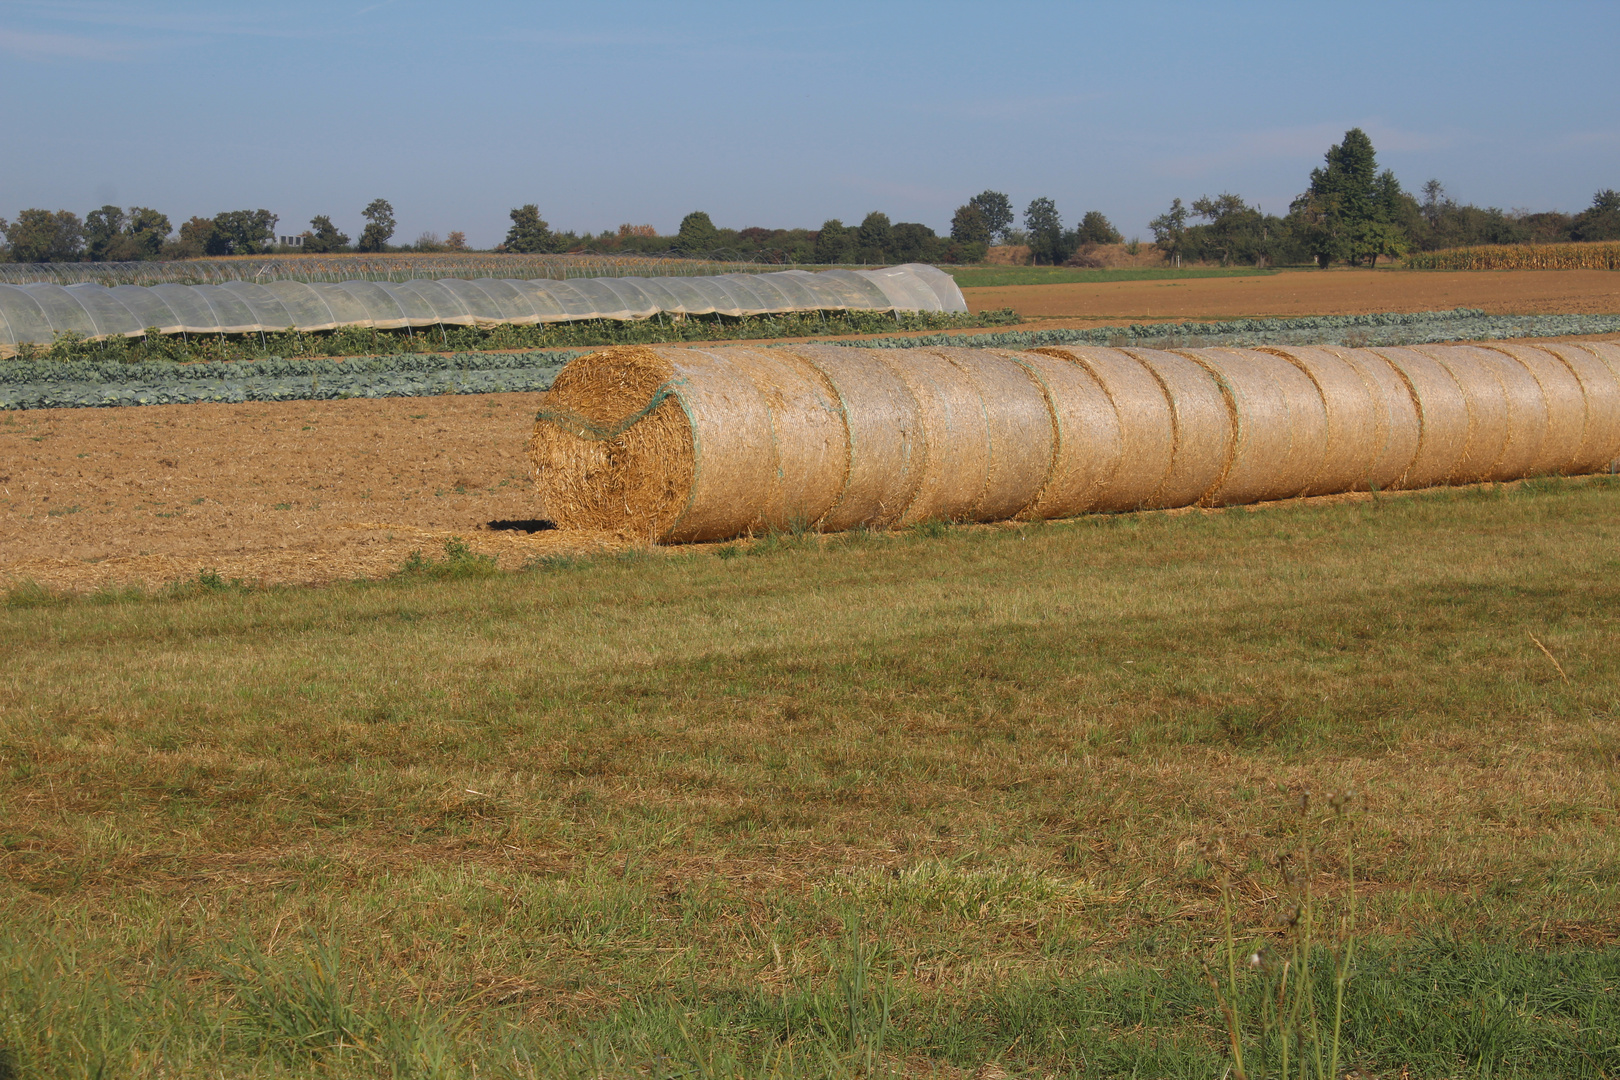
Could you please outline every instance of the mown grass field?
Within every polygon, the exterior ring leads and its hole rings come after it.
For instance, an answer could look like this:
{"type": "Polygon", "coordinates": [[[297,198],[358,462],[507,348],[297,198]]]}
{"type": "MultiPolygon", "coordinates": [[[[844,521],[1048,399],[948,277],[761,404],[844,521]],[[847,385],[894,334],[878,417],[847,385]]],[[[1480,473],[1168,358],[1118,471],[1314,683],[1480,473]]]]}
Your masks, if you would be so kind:
{"type": "Polygon", "coordinates": [[[465,552],[381,583],[247,591],[212,576],[164,593],[109,592],[73,601],[19,587],[0,619],[0,1076],[798,1076],[847,1075],[1220,1077],[1230,1062],[1229,1000],[1252,1077],[1276,1068],[1284,1040],[1265,1026],[1279,988],[1276,963],[1314,920],[1318,1023],[1294,1051],[1325,1045],[1344,945],[1356,943],[1343,996],[1341,1071],[1380,1077],[1620,1076],[1620,739],[1615,688],[1620,668],[1620,483],[1597,477],[1236,511],[1106,516],[1061,523],[795,538],[494,571],[465,552]]]}

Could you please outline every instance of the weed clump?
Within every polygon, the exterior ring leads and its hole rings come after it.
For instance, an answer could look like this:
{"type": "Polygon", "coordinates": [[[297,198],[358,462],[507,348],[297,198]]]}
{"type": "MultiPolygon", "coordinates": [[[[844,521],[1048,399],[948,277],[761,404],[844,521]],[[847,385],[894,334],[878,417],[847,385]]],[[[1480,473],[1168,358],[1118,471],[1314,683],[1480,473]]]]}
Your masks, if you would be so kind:
{"type": "Polygon", "coordinates": [[[490,578],[501,573],[495,557],[476,553],[461,537],[452,537],[443,544],[444,557],[438,560],[424,556],[420,550],[412,551],[394,576],[400,578],[444,580],[490,578]]]}

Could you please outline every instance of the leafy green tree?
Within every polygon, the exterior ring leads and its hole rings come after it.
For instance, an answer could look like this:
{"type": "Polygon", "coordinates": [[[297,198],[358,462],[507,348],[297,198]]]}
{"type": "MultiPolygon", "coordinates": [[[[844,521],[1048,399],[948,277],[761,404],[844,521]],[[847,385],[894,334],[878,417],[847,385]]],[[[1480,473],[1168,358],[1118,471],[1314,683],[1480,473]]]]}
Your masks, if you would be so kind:
{"type": "Polygon", "coordinates": [[[1029,204],[1024,214],[1024,229],[1033,260],[1037,264],[1061,265],[1069,253],[1065,250],[1064,233],[1060,216],[1054,201],[1046,197],[1038,197],[1029,204]]]}
{"type": "Polygon", "coordinates": [[[982,209],[970,202],[958,208],[953,215],[950,233],[951,239],[959,243],[988,245],[991,238],[991,229],[982,209]]]}
{"type": "Polygon", "coordinates": [[[99,209],[92,211],[85,217],[84,226],[86,254],[91,261],[106,261],[109,257],[109,250],[123,233],[125,225],[125,214],[121,207],[105,205],[99,209]]]}
{"type": "Polygon", "coordinates": [[[1008,231],[1012,228],[1015,219],[1012,205],[1007,195],[995,191],[987,190],[969,200],[968,205],[977,209],[983,217],[990,234],[988,240],[993,242],[996,238],[1006,242],[1008,231]]]}
{"type": "Polygon", "coordinates": [[[1123,237],[1105,216],[1100,211],[1088,211],[1084,215],[1077,231],[1079,242],[1085,244],[1117,244],[1123,242],[1123,237]]]}
{"type": "Polygon", "coordinates": [[[309,220],[310,229],[303,234],[304,238],[303,251],[310,253],[332,253],[346,250],[351,238],[340,231],[328,215],[316,215],[309,220]]]}
{"type": "Polygon", "coordinates": [[[376,198],[361,213],[367,221],[357,246],[360,252],[382,252],[386,250],[387,243],[396,230],[396,223],[392,206],[386,199],[376,198]]]}
{"type": "Polygon", "coordinates": [[[553,250],[555,239],[546,221],[541,217],[537,204],[526,204],[511,210],[509,214],[512,224],[502,244],[506,250],[519,253],[541,253],[553,250]]]}
{"type": "Polygon", "coordinates": [[[206,254],[213,239],[215,228],[213,219],[195,216],[180,225],[178,241],[165,249],[165,254],[174,258],[197,258],[206,254]]]}
{"type": "Polygon", "coordinates": [[[1397,258],[1405,254],[1409,247],[1406,231],[1394,223],[1382,221],[1365,221],[1355,227],[1350,234],[1350,257],[1358,265],[1364,258],[1370,267],[1376,268],[1377,259],[1381,256],[1397,258]]]}
{"type": "Polygon", "coordinates": [[[719,244],[719,232],[706,212],[695,211],[685,216],[680,224],[672,249],[678,253],[690,257],[705,254],[714,250],[719,244]]]}
{"type": "Polygon", "coordinates": [[[835,264],[853,261],[855,246],[855,232],[844,225],[840,219],[829,219],[823,223],[817,234],[814,250],[815,261],[824,264],[835,264]]]}
{"type": "Polygon", "coordinates": [[[126,219],[125,237],[134,259],[147,260],[158,258],[165,243],[172,231],[172,225],[168,216],[152,208],[132,207],[126,219]]]}
{"type": "Polygon", "coordinates": [[[891,257],[890,248],[891,222],[887,215],[881,212],[874,211],[865,216],[857,231],[858,259],[871,263],[880,263],[889,261],[891,257]]]}
{"type": "Polygon", "coordinates": [[[1620,193],[1612,189],[1605,189],[1595,194],[1592,206],[1577,217],[1571,227],[1571,239],[1583,241],[1620,239],[1620,193]]]}
{"type": "Polygon", "coordinates": [[[1179,197],[1174,199],[1169,210],[1150,221],[1149,226],[1155,237],[1155,244],[1164,255],[1167,261],[1179,266],[1186,242],[1188,211],[1179,197]]]}
{"type": "Polygon", "coordinates": [[[27,209],[20,212],[15,222],[9,224],[6,233],[13,261],[25,263],[76,261],[80,256],[84,243],[84,225],[77,215],[65,210],[53,212],[41,209],[27,209]]]}
{"type": "Polygon", "coordinates": [[[240,255],[261,253],[271,249],[279,216],[263,209],[222,212],[213,218],[214,230],[204,247],[208,255],[240,255]]]}
{"type": "Polygon", "coordinates": [[[902,222],[894,224],[890,230],[889,249],[891,258],[898,263],[925,262],[938,261],[939,239],[933,229],[923,224],[902,222]]]}

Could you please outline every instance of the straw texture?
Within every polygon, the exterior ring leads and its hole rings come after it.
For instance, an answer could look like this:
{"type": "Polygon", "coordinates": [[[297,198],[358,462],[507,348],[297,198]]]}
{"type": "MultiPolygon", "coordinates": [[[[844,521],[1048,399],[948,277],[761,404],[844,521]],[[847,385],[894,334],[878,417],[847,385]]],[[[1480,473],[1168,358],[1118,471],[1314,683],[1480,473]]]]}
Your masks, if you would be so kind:
{"type": "Polygon", "coordinates": [[[1303,347],[1260,349],[1294,364],[1314,385],[1325,411],[1325,431],[1321,464],[1300,493],[1305,496],[1367,489],[1373,465],[1382,450],[1379,402],[1375,401],[1371,388],[1352,364],[1328,350],[1303,347]]]}
{"type": "Polygon", "coordinates": [[[1122,350],[1106,348],[1057,347],[1034,350],[1035,354],[1071,361],[1083,368],[1098,384],[1114,410],[1121,446],[1120,462],[1100,484],[1090,511],[1126,511],[1151,508],[1173,464],[1176,446],[1176,428],[1171,404],[1158,377],[1144,364],[1122,350]]]}
{"type": "Polygon", "coordinates": [[[843,492],[821,522],[821,529],[835,531],[864,526],[883,528],[895,524],[911,504],[922,479],[927,450],[918,402],[908,386],[875,350],[813,345],[795,345],[773,351],[790,353],[817,368],[835,393],[845,420],[848,449],[848,471],[843,492]]]}
{"type": "Polygon", "coordinates": [[[980,499],[964,514],[966,520],[993,521],[1015,518],[1036,501],[1052,470],[1056,438],[1052,409],[1040,383],[1007,352],[946,347],[928,350],[962,370],[978,388],[985,423],[986,451],[986,480],[980,499]]]}
{"type": "Polygon", "coordinates": [[[569,364],[559,373],[546,397],[528,446],[544,513],[561,528],[604,531],[633,527],[650,539],[660,539],[687,507],[695,471],[695,448],[692,424],[679,398],[666,392],[675,374],[673,364],[656,350],[625,348],[583,358],[592,362],[569,364]],[[622,430],[619,425],[651,404],[653,409],[622,430]],[[659,468],[647,469],[646,462],[659,462],[659,468]]]}
{"type": "Polygon", "coordinates": [[[1315,384],[1297,366],[1282,357],[1251,350],[1207,349],[1188,352],[1216,377],[1227,394],[1236,420],[1236,437],[1226,472],[1202,501],[1212,505],[1226,505],[1293,497],[1302,493],[1322,466],[1327,440],[1327,413],[1315,384]]]}
{"type": "Polygon", "coordinates": [[[917,401],[926,448],[917,492],[897,523],[906,525],[933,520],[958,521],[970,520],[985,494],[989,479],[991,446],[985,406],[973,374],[931,350],[892,350],[893,356],[883,358],[917,401]]]}
{"type": "Polygon", "coordinates": [[[1171,406],[1174,446],[1171,466],[1149,504],[1160,508],[1197,504],[1217,486],[1230,465],[1236,425],[1230,396],[1208,367],[1188,353],[1141,349],[1126,350],[1155,376],[1171,406]]]}
{"type": "Polygon", "coordinates": [[[1406,383],[1417,411],[1418,450],[1396,487],[1412,489],[1451,483],[1467,449],[1470,424],[1467,400],[1456,380],[1444,365],[1418,352],[1404,348],[1380,348],[1371,351],[1388,362],[1406,383]]]}
{"type": "Polygon", "coordinates": [[[1606,343],[1562,343],[1540,346],[1546,351],[1562,360],[1581,384],[1585,417],[1582,441],[1567,469],[1572,474],[1606,470],[1620,453],[1620,348],[1606,343]]]}
{"type": "Polygon", "coordinates": [[[1414,487],[1605,470],[1620,454],[1620,346],[1584,343],[1363,349],[1300,347],[1177,350],[1053,348],[1029,352],[951,348],[884,350],[807,345],[778,348],[615,348],[580,357],[560,373],[539,414],[530,446],[543,510],[561,526],[667,541],[720,539],[766,530],[901,525],[930,520],[989,521],[1156,507],[1233,504],[1371,488],[1414,487]]]}
{"type": "Polygon", "coordinates": [[[1098,509],[1123,460],[1124,446],[1119,416],[1106,390],[1088,368],[1074,361],[1038,352],[1006,353],[1007,358],[1022,365],[1043,391],[1051,411],[1055,437],[1051,469],[1035,501],[1020,516],[1035,520],[1062,518],[1098,509]]]}
{"type": "Polygon", "coordinates": [[[1552,352],[1538,346],[1499,344],[1485,347],[1500,353],[1526,369],[1537,385],[1544,408],[1543,436],[1538,453],[1526,468],[1527,475],[1568,474],[1585,438],[1586,404],[1581,382],[1569,365],[1552,352]]]}
{"type": "Polygon", "coordinates": [[[1385,358],[1370,350],[1323,347],[1311,351],[1329,353],[1346,363],[1364,383],[1374,422],[1374,432],[1365,475],[1352,490],[1382,490],[1397,487],[1417,456],[1421,437],[1421,423],[1418,405],[1406,380],[1385,358]]]}

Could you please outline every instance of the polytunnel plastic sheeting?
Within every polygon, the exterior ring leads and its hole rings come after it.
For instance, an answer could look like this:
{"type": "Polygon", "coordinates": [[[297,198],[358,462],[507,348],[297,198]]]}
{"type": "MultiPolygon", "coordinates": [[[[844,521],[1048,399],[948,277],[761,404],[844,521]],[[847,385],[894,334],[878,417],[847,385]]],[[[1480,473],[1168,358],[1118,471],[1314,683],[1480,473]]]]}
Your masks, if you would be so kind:
{"type": "Polygon", "coordinates": [[[359,297],[345,289],[338,283],[315,282],[309,284],[309,288],[318,295],[321,301],[331,313],[333,318],[333,328],[345,326],[370,326],[371,312],[359,297]]]}
{"type": "Polygon", "coordinates": [[[335,286],[366,311],[366,320],[361,324],[377,329],[398,329],[408,325],[405,313],[399,304],[377,283],[362,281],[345,281],[335,286]]]}
{"type": "Polygon", "coordinates": [[[0,316],[6,327],[5,353],[29,342],[45,346],[67,331],[87,338],[140,335],[152,326],[169,333],[235,333],[330,330],[347,325],[389,328],[443,324],[491,326],[504,323],[528,324],[593,319],[645,319],[658,314],[756,316],[790,312],[853,310],[967,311],[960,292],[950,276],[933,267],[911,264],[876,270],[784,271],[753,275],[516,281],[490,278],[401,282],[230,282],[214,285],[105,286],[86,284],[65,287],[44,283],[8,286],[0,294],[0,316]]]}
{"type": "Polygon", "coordinates": [[[92,335],[97,337],[137,335],[144,328],[135,324],[135,317],[106,287],[90,287],[80,284],[66,287],[74,300],[84,308],[96,329],[92,335]]]}
{"type": "Polygon", "coordinates": [[[543,323],[568,321],[571,317],[551,286],[558,284],[557,282],[540,280],[511,281],[511,284],[522,294],[536,314],[536,322],[543,323]]]}
{"type": "Polygon", "coordinates": [[[600,279],[580,278],[563,283],[589,306],[580,317],[591,319],[611,318],[615,315],[619,300],[616,293],[604,286],[600,279]]]}
{"type": "Polygon", "coordinates": [[[741,317],[750,313],[752,299],[733,286],[732,282],[723,277],[716,277],[702,283],[703,291],[712,294],[712,309],[715,313],[732,317],[741,317]]]}
{"type": "Polygon", "coordinates": [[[410,282],[397,283],[380,282],[376,284],[399,306],[405,320],[405,325],[414,327],[431,326],[441,321],[437,311],[421,292],[408,287],[416,283],[410,282]]]}
{"type": "Polygon", "coordinates": [[[35,285],[28,288],[55,335],[70,332],[86,338],[97,336],[97,331],[94,322],[88,311],[64,287],[56,285],[35,285]]]}
{"type": "Polygon", "coordinates": [[[931,286],[921,280],[907,267],[896,267],[879,270],[865,270],[855,272],[871,281],[885,294],[890,310],[940,311],[943,307],[937,294],[931,286]]]}
{"type": "Polygon", "coordinates": [[[163,333],[175,333],[181,330],[177,315],[161,296],[150,289],[132,285],[118,285],[109,290],[132,314],[140,325],[143,332],[149,327],[163,333]]]}
{"type": "Polygon", "coordinates": [[[891,309],[891,301],[888,294],[869,276],[862,272],[838,269],[823,272],[821,276],[838,283],[847,299],[846,307],[882,311],[891,309]]]}
{"type": "Polygon", "coordinates": [[[537,320],[537,312],[525,295],[514,287],[511,282],[498,279],[472,279],[468,283],[484,294],[501,314],[500,322],[514,324],[534,324],[537,320]]]}
{"type": "Polygon", "coordinates": [[[611,292],[618,298],[620,318],[643,319],[651,318],[659,312],[661,306],[644,288],[646,281],[638,279],[618,279],[603,278],[594,280],[611,292]]]}
{"type": "Polygon", "coordinates": [[[786,302],[777,291],[744,275],[724,275],[724,285],[742,299],[738,309],[744,316],[756,316],[772,311],[780,310],[786,302]]]}
{"type": "MultiPolygon", "coordinates": [[[[503,319],[500,309],[487,292],[477,288],[470,280],[444,279],[435,283],[452,296],[461,309],[461,313],[454,321],[463,325],[491,326],[499,324],[503,319]]],[[[447,317],[444,322],[452,322],[447,317]]]]}
{"type": "Polygon", "coordinates": [[[433,315],[429,320],[418,325],[444,324],[453,325],[475,325],[479,319],[462,302],[458,294],[451,291],[441,281],[416,280],[402,283],[397,286],[402,292],[407,292],[418,298],[433,315]]]}
{"type": "Polygon", "coordinates": [[[221,287],[233,293],[251,308],[261,331],[284,330],[294,323],[286,306],[275,293],[262,284],[238,281],[221,283],[221,287]]]}
{"type": "Polygon", "coordinates": [[[679,306],[667,309],[673,314],[692,315],[712,314],[715,310],[713,297],[701,290],[688,278],[673,277],[660,281],[661,287],[679,301],[679,306]]]}
{"type": "Polygon", "coordinates": [[[621,286],[634,287],[645,299],[647,304],[651,306],[651,317],[660,313],[678,313],[684,309],[680,296],[666,287],[668,281],[673,279],[628,278],[617,280],[621,286]]]}

